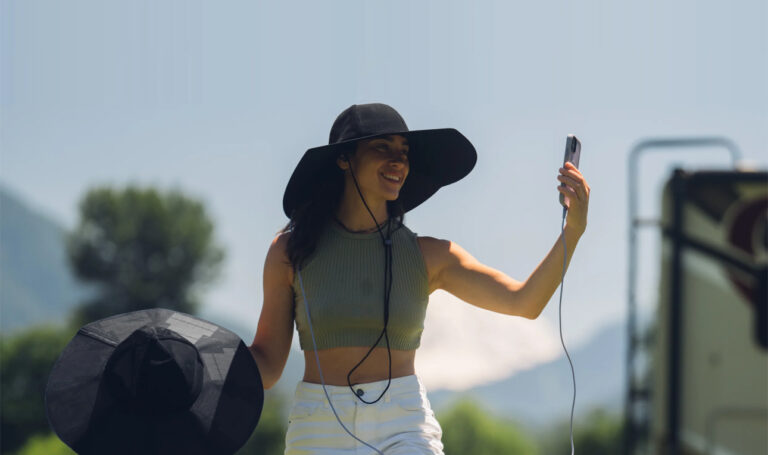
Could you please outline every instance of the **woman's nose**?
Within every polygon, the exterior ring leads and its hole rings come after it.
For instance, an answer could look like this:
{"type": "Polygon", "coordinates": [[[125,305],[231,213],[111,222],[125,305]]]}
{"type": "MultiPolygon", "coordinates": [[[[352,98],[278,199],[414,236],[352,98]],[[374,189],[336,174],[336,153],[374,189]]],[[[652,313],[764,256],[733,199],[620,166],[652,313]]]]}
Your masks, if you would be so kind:
{"type": "Polygon", "coordinates": [[[405,153],[401,152],[395,152],[390,155],[391,157],[390,161],[395,162],[402,164],[403,164],[408,161],[407,160],[407,156],[405,153]]]}

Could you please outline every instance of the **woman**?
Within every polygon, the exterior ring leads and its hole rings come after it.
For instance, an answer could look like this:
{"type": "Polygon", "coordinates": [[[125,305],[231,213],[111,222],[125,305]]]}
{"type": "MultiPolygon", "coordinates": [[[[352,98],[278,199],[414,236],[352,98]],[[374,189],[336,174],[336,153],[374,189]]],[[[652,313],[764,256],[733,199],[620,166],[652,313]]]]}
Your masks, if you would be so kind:
{"type": "MultiPolygon", "coordinates": [[[[441,187],[461,179],[471,171],[477,159],[473,145],[455,129],[409,131],[401,116],[393,108],[379,103],[351,106],[339,115],[331,130],[329,145],[308,150],[293,173],[284,196],[284,211],[291,221],[273,241],[267,254],[264,270],[264,301],[257,331],[251,349],[267,389],[277,382],[287,361],[295,321],[305,359],[305,374],[297,387],[286,436],[286,454],[386,453],[391,454],[443,454],[442,431],[430,407],[425,388],[414,370],[415,351],[419,344],[429,293],[441,288],[469,303],[494,312],[536,319],[558,286],[564,266],[562,242],[559,238],[548,255],[524,283],[481,263],[454,242],[414,234],[403,223],[404,213],[422,203],[441,187]]],[[[568,214],[563,234],[567,243],[566,266],[586,225],[589,187],[580,172],[569,163],[557,178],[568,186],[559,190],[567,196],[568,214]]]]}

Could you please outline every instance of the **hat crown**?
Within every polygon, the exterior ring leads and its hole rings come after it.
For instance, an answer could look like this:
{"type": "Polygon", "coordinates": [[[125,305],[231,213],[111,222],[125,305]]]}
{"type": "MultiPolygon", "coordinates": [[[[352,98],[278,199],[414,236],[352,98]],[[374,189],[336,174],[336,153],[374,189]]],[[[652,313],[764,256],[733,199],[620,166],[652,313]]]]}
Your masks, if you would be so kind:
{"type": "Polygon", "coordinates": [[[116,347],[105,367],[105,376],[106,382],[118,406],[126,412],[146,416],[160,416],[186,410],[195,402],[202,388],[204,369],[198,350],[194,345],[173,330],[161,327],[144,326],[136,330],[116,347]]]}
{"type": "Polygon", "coordinates": [[[329,137],[329,145],[364,137],[405,132],[409,131],[403,118],[395,109],[388,105],[381,103],[371,103],[367,104],[354,104],[342,112],[333,123],[329,137]]]}

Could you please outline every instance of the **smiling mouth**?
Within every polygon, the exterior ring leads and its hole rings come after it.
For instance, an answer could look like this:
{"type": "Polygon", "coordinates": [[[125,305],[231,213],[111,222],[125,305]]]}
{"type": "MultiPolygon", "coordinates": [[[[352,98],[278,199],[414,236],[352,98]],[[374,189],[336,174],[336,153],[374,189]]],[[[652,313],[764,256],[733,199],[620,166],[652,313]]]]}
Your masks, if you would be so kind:
{"type": "Polygon", "coordinates": [[[394,174],[386,174],[382,173],[381,176],[386,180],[393,183],[401,183],[403,178],[394,174]]]}

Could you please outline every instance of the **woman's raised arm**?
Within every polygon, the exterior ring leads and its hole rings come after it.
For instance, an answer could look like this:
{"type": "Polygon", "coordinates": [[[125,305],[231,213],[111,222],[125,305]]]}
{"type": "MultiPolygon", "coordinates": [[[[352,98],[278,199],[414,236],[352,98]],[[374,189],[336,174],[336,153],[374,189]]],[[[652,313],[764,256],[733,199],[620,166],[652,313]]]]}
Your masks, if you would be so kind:
{"type": "Polygon", "coordinates": [[[423,250],[430,274],[431,289],[443,289],[468,303],[494,312],[533,319],[533,305],[523,299],[521,292],[522,283],[497,270],[482,264],[455,242],[430,237],[419,237],[419,242],[423,250]]]}
{"type": "Polygon", "coordinates": [[[500,271],[482,264],[455,242],[427,237],[419,237],[424,253],[430,256],[433,287],[446,290],[457,297],[475,306],[499,313],[535,319],[539,316],[559,285],[563,266],[563,252],[562,235],[566,235],[567,250],[566,270],[582,232],[567,227],[548,254],[525,282],[518,281],[500,271]]]}

